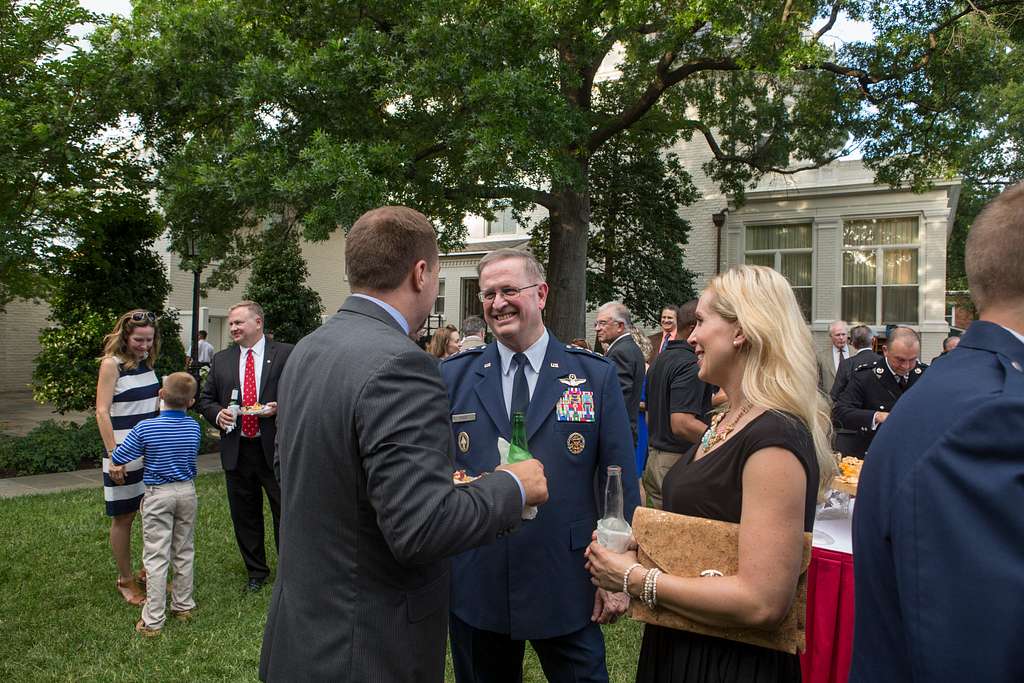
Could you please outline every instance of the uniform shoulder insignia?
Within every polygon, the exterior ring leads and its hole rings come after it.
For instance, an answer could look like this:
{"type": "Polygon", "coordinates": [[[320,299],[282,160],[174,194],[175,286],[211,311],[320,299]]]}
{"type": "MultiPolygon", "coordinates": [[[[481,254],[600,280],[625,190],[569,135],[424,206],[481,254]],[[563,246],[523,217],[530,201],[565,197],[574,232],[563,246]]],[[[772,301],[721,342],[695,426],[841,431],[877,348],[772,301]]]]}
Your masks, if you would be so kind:
{"type": "Polygon", "coordinates": [[[463,350],[441,361],[442,364],[457,360],[461,358],[468,358],[483,352],[487,346],[480,346],[463,350]]]}
{"type": "Polygon", "coordinates": [[[863,370],[875,368],[879,370],[882,368],[876,368],[878,361],[872,361],[857,365],[854,369],[854,372],[858,372],[863,370]]]}
{"type": "Polygon", "coordinates": [[[566,349],[568,352],[578,354],[591,359],[610,363],[611,361],[607,358],[591,350],[566,344],[566,349]]]}

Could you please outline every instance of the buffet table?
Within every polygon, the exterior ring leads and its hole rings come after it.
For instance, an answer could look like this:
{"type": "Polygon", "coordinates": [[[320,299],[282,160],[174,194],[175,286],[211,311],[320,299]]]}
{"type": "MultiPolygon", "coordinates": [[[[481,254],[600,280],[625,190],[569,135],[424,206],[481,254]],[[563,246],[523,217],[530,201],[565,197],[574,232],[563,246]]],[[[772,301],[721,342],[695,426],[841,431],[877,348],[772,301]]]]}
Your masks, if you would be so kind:
{"type": "Polygon", "coordinates": [[[804,683],[846,683],[852,655],[854,612],[854,584],[852,542],[852,516],[854,504],[851,500],[850,515],[837,519],[820,519],[815,522],[811,561],[808,571],[808,587],[806,633],[807,649],[801,656],[801,666],[804,683]]]}

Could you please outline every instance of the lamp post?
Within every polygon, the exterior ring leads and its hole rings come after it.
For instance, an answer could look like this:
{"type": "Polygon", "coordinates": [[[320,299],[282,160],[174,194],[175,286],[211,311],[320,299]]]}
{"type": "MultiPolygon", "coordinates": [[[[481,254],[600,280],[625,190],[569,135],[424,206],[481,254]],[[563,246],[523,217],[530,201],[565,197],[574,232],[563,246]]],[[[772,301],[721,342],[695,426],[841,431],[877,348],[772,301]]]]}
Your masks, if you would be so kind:
{"type": "Polygon", "coordinates": [[[190,372],[198,383],[200,379],[198,361],[199,306],[200,277],[201,273],[198,258],[199,251],[197,234],[192,234],[187,239],[186,247],[188,256],[192,263],[194,277],[193,286],[190,365],[189,366],[190,372]]]}

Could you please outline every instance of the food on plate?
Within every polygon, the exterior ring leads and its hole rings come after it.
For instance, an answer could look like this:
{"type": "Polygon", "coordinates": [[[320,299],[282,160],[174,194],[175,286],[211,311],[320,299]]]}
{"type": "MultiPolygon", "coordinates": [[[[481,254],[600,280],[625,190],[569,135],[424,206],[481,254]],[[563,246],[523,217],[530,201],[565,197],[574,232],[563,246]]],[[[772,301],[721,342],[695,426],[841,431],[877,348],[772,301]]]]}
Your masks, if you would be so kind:
{"type": "Polygon", "coordinates": [[[479,478],[480,477],[476,476],[468,475],[464,469],[460,469],[453,473],[453,482],[456,484],[467,484],[479,478]]]}
{"type": "Polygon", "coordinates": [[[847,456],[842,458],[839,464],[840,474],[835,477],[832,484],[833,489],[847,493],[851,495],[856,495],[860,472],[863,462],[862,460],[854,457],[847,456]]]}
{"type": "Polygon", "coordinates": [[[259,403],[255,403],[248,406],[241,406],[240,413],[244,415],[256,415],[261,414],[266,411],[267,407],[263,404],[259,403]]]}
{"type": "Polygon", "coordinates": [[[847,456],[842,458],[839,464],[840,473],[839,479],[848,483],[858,483],[859,477],[863,461],[859,458],[847,456]]]}

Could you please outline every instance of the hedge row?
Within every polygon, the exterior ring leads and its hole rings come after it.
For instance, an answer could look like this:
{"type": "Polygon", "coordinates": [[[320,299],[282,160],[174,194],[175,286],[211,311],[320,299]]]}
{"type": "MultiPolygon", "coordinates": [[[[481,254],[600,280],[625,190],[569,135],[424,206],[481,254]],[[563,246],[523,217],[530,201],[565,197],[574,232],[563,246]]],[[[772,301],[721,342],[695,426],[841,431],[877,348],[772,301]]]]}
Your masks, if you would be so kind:
{"type": "MultiPolygon", "coordinates": [[[[81,424],[49,420],[42,423],[23,437],[4,436],[0,441],[0,472],[12,472],[18,475],[25,475],[71,471],[81,468],[98,467],[104,454],[104,449],[95,418],[91,417],[81,424]]],[[[205,420],[195,413],[190,413],[203,427],[200,454],[217,450],[217,438],[210,435],[205,420]]]]}

